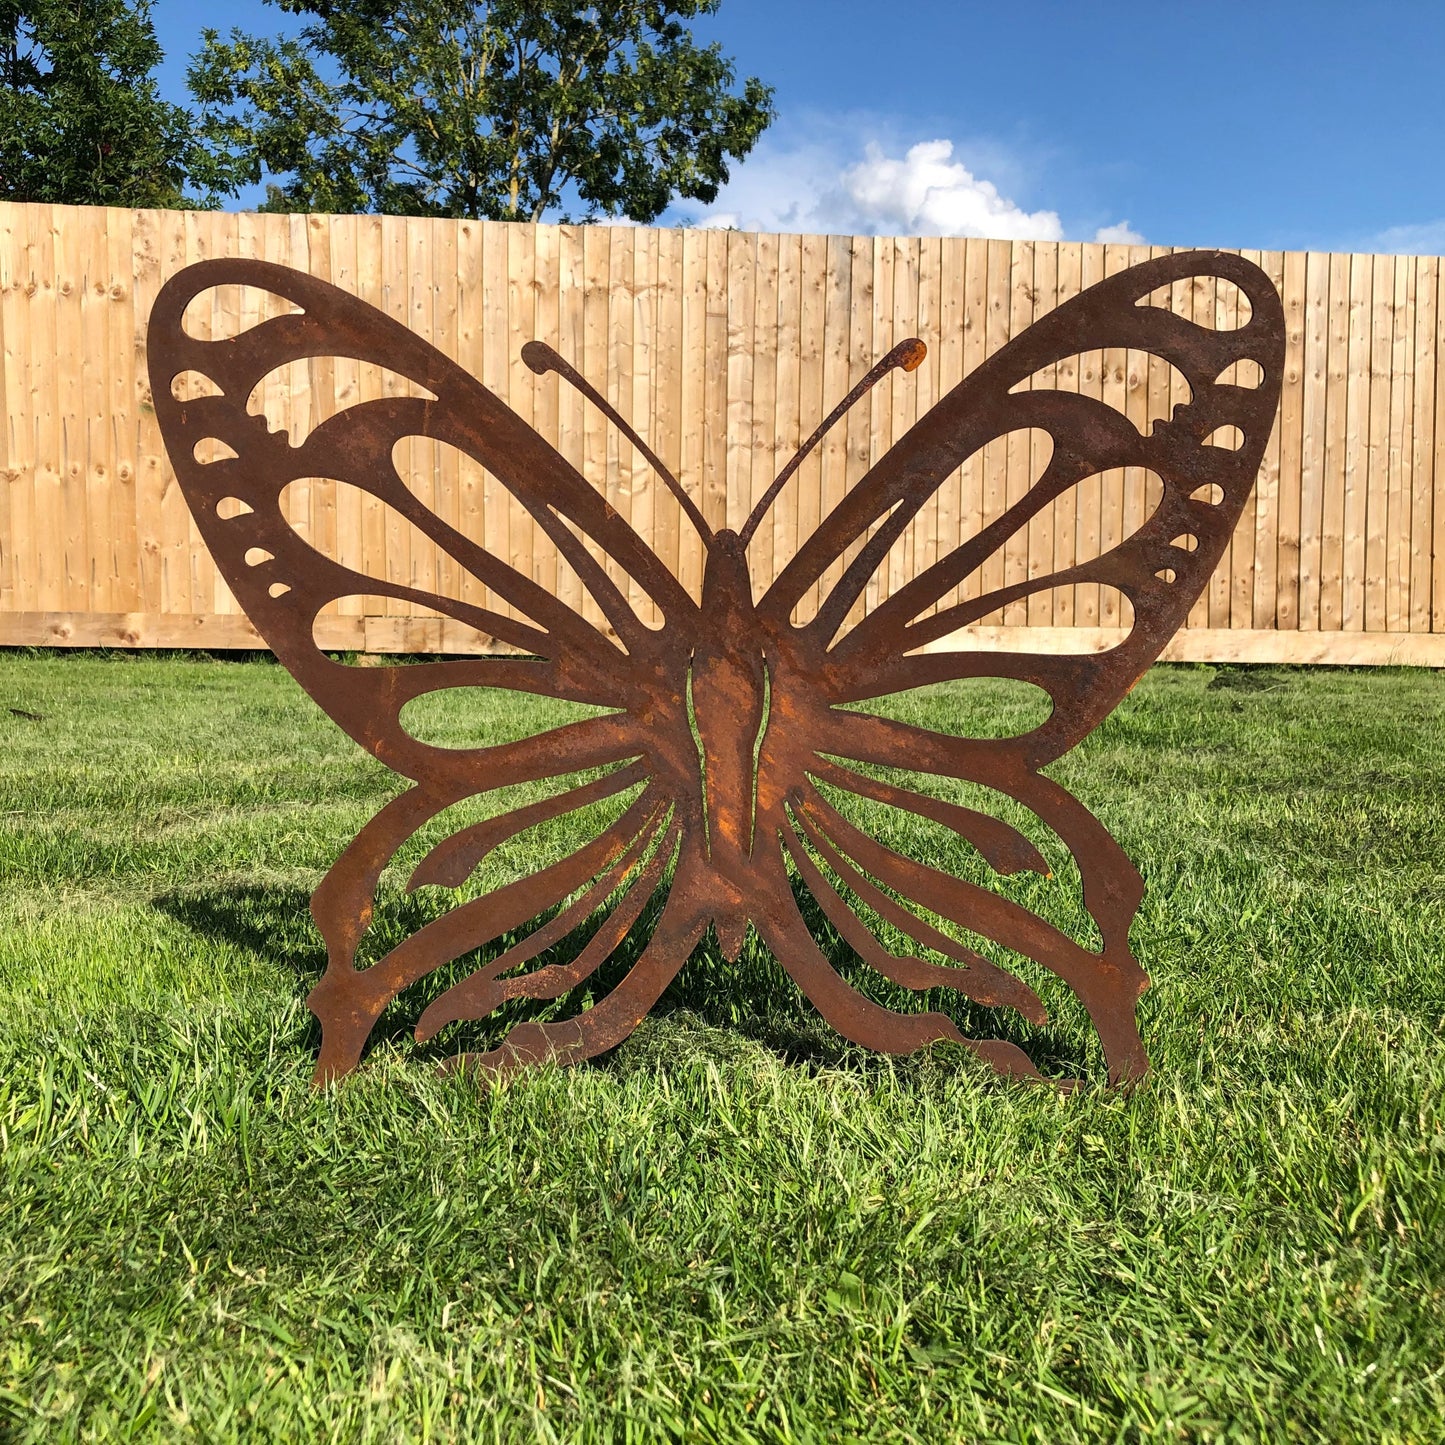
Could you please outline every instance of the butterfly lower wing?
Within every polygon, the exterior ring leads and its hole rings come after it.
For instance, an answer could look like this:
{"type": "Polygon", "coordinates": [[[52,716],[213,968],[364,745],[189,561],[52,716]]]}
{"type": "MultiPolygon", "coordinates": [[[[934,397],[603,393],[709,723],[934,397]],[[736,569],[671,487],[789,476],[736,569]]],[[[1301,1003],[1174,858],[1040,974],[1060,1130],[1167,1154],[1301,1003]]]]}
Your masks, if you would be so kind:
{"type": "MultiPolygon", "coordinates": [[[[558,861],[443,910],[369,967],[357,967],[357,953],[372,922],[378,886],[385,868],[439,815],[477,792],[428,783],[414,787],[385,805],[344,851],[312,896],[312,912],[327,947],[328,968],[307,1002],[322,1024],[323,1044],[316,1075],[318,1083],[354,1069],[377,1018],[400,992],[447,964],[554,910],[559,910],[524,939],[467,977],[475,998],[496,993],[492,1006],[528,989],[487,991],[499,974],[527,964],[565,932],[601,910],[617,912],[622,905],[609,899],[617,884],[635,893],[639,861],[661,837],[668,807],[637,762],[531,803],[506,809],[485,820],[446,835],[424,855],[411,874],[407,891],[430,886],[459,886],[498,849],[541,824],[569,824],[582,836],[558,861]],[[576,828],[576,816],[585,808],[634,789],[642,788],[616,818],[600,828],[576,828]]],[[[442,1023],[491,1011],[456,1009],[444,1019],[435,1003],[418,1038],[429,1038],[442,1023]]]]}
{"type": "MultiPolygon", "coordinates": [[[[522,936],[432,1001],[417,1025],[417,1038],[424,1042],[449,1023],[488,1016],[510,998],[552,999],[581,984],[621,943],[658,887],[677,840],[677,825],[656,789],[644,786],[619,817],[545,867],[493,887],[437,915],[368,967],[355,967],[356,948],[368,922],[380,872],[420,827],[450,802],[446,794],[420,787],[392,801],[361,833],[330,872],[313,898],[313,913],[328,945],[328,969],[307,1002],[323,1025],[323,1047],[316,1071],[320,1082],[354,1069],[366,1039],[386,1006],[403,991],[450,962],[502,937],[521,931],[522,936]],[[573,930],[601,915],[595,932],[582,952],[566,966],[552,965],[517,974],[573,930]]],[[[674,973],[686,957],[685,953],[670,961],[674,973]]],[[[515,832],[524,831],[529,819],[516,819],[515,832]]]]}
{"type": "MultiPolygon", "coordinates": [[[[1067,985],[1088,1011],[1103,1044],[1111,1079],[1134,1078],[1147,1067],[1132,1010],[1148,981],[1129,951],[1127,930],[1143,893],[1140,876],[1104,828],[1063,788],[1033,770],[1009,740],[959,737],[853,710],[825,707],[799,717],[787,716],[763,738],[759,798],[760,828],[822,915],[813,925],[836,934],[854,960],[895,986],[918,993],[943,988],[985,1009],[1011,1011],[1036,1028],[1049,1022],[1041,998],[1016,972],[1020,959],[1041,965],[1067,985]],[[1067,847],[1078,865],[1083,904],[1102,940],[1097,951],[1074,936],[1080,925],[1054,922],[999,889],[997,880],[1016,875],[1037,882],[1020,897],[1058,905],[1062,902],[1046,855],[1022,827],[1027,820],[1052,848],[1067,847]],[[983,800],[983,807],[935,794],[960,785],[983,800]],[[1006,799],[1017,821],[987,810],[1006,799]],[[906,770],[907,781],[879,772],[906,770]]],[[[903,1053],[934,1037],[964,1043],[1009,1076],[1036,1072],[1011,1042],[966,1037],[943,1014],[898,1013],[871,1002],[830,968],[825,977],[816,944],[802,944],[802,913],[812,911],[788,889],[771,889],[790,906],[757,925],[766,937],[791,940],[784,963],[831,1023],[868,1045],[903,1053]]],[[[755,849],[754,866],[766,873],[774,860],[755,849]]],[[[783,688],[779,712],[792,713],[783,688]]]]}
{"type": "MultiPolygon", "coordinates": [[[[1283,375],[1283,316],[1278,296],[1265,274],[1238,256],[1191,252],[1144,263],[1095,286],[1031,327],[967,378],[901,438],[802,546],[760,602],[788,669],[808,678],[823,706],[809,709],[808,753],[794,743],[793,791],[769,818],[792,865],[838,933],[864,963],[907,989],[945,985],[992,1007],[1004,1004],[1037,1021],[1037,998],[1017,980],[943,932],[935,918],[1052,970],[1083,1002],[1101,1038],[1113,1080],[1135,1077],[1147,1067],[1133,1009],[1148,980],[1129,950],[1128,929],[1143,893],[1139,874],[1104,828],[1071,794],[1037,772],[1096,727],[1156,658],[1200,595],[1241,515],[1271,431],[1283,375]],[[1091,950],[1000,892],[961,879],[882,844],[827,802],[818,782],[939,822],[976,848],[999,875],[1039,867],[1036,849],[1001,820],[858,772],[858,766],[903,768],[945,784],[956,780],[985,786],[1025,806],[1072,854],[1103,947],[1091,950]],[[996,520],[900,588],[840,638],[844,622],[908,524],[960,464],[989,441],[1028,427],[1048,432],[1054,454],[1033,487],[996,520]],[[1145,522],[1102,556],[942,605],[1047,507],[1089,477],[1119,466],[1145,468],[1161,478],[1164,494],[1145,522]],[[939,650],[945,639],[1007,605],[1048,589],[1084,583],[1116,588],[1133,607],[1133,624],[1122,641],[1106,651],[1048,654],[939,650]],[[930,683],[972,677],[1026,682],[1047,692],[1053,711],[1041,724],[1010,738],[960,738],[846,708],[930,683]],[[1017,389],[1037,373],[1078,352],[1117,347],[1153,353],[1181,372],[1192,399],[1145,435],[1122,413],[1095,398],[1058,391],[1017,389]],[[1233,331],[1215,331],[1143,302],[1160,287],[1200,277],[1229,280],[1250,300],[1251,319],[1233,331]],[[870,913],[918,945],[953,961],[941,966],[884,947],[870,913]],[[792,612],[825,572],[850,558],[811,620],[795,626],[792,612]],[[1226,383],[1221,376],[1242,360],[1257,363],[1263,379],[1253,388],[1226,383]],[[1234,449],[1209,444],[1221,428],[1236,428],[1242,439],[1234,449]]],[[[835,975],[802,986],[826,989],[832,1017],[847,986],[835,975]]],[[[1007,1056],[993,1061],[1006,1072],[1021,1072],[1007,1056]]]]}
{"type": "Polygon", "coordinates": [[[941,976],[922,984],[913,970],[931,968],[920,960],[889,954],[845,906],[834,911],[827,888],[815,888],[806,870],[806,855],[794,852],[786,833],[777,838],[778,852],[767,847],[754,853],[755,877],[751,916],[761,938],[801,990],[832,1028],[855,1043],[879,1052],[907,1054],[938,1041],[962,1044],[1007,1077],[1041,1077],[1022,1050],[1006,1041],[968,1039],[946,1015],[938,1012],[900,1013],[875,1002],[845,981],[822,951],[799,908],[790,885],[786,861],[790,853],[820,905],[866,963],[905,987],[936,987],[953,981],[941,976]],[[850,930],[849,919],[859,926],[850,930]]]}
{"type": "MultiPolygon", "coordinates": [[[[710,919],[706,910],[697,906],[686,875],[693,861],[685,850],[676,855],[671,851],[677,835],[669,831],[653,861],[675,861],[678,872],[638,958],[626,974],[598,1003],[569,1019],[543,1023],[522,1023],[513,1028],[501,1045],[485,1053],[459,1055],[452,1064],[501,1075],[523,1065],[550,1061],[565,1063],[590,1058],[620,1043],[648,1013],[703,935],[710,919]]],[[[647,869],[595,936],[609,944],[619,939],[657,888],[661,867],[647,869]]],[[[556,971],[541,970],[532,977],[541,997],[571,986],[571,979],[601,961],[602,950],[592,951],[591,943],[573,963],[556,971]]]]}
{"type": "MultiPolygon", "coordinates": [[[[1010,1008],[1036,1026],[1046,1021],[1039,997],[1008,968],[992,961],[948,931],[960,930],[1011,957],[1031,960],[1061,979],[1084,1006],[1100,1038],[1112,1082],[1136,1077],[1148,1067],[1134,1020],[1134,1006],[1148,981],[1129,948],[1128,929],[1144,892],[1140,875],[1101,823],[1060,785],[1024,766],[988,762],[963,740],[891,720],[840,711],[832,734],[822,738],[808,784],[797,790],[784,843],[796,861],[812,853],[832,877],[809,859],[798,870],[858,956],[898,985],[915,990],[946,987],[988,1008],[1010,1008]],[[1019,868],[1021,849],[996,831],[1003,826],[1036,851],[1012,826],[991,815],[957,807],[940,821],[985,864],[984,881],[970,881],[880,840],[826,797],[820,784],[845,797],[876,799],[879,780],[855,773],[858,767],[904,767],[935,784],[980,783],[1020,804],[1075,859],[1085,909],[1099,930],[1100,948],[1085,947],[1072,933],[990,886],[991,876],[1046,871],[1031,862],[1019,868]],[[876,924],[865,921],[864,910],[921,947],[951,959],[948,966],[905,957],[902,969],[881,964],[840,923],[876,941],[876,924]],[[831,897],[814,891],[815,882],[829,890],[831,897]]],[[[896,795],[887,806],[918,816],[938,817],[936,797],[921,805],[896,795]]]]}

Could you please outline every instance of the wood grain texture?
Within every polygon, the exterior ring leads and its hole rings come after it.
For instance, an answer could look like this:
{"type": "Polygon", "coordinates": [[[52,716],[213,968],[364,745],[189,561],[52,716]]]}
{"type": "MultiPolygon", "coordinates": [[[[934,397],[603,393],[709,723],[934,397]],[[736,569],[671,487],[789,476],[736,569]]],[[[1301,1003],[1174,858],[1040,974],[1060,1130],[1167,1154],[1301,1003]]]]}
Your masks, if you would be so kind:
{"type": "Polygon", "coordinates": [[[1319,630],[1330,631],[1342,628],[1344,612],[1343,592],[1346,480],[1350,410],[1348,405],[1349,345],[1351,309],[1351,257],[1342,253],[1329,256],[1329,288],[1325,393],[1325,432],[1323,440],[1312,443],[1323,450],[1324,491],[1321,526],[1319,630]]]}
{"type": "MultiPolygon", "coordinates": [[[[0,479],[0,639],[29,645],[256,646],[255,635],[199,542],[161,444],[145,379],[145,324],[160,285],[185,265],[210,256],[258,256],[312,271],[403,320],[480,378],[582,470],[697,594],[704,560],[700,540],[639,453],[573,388],[522,364],[520,346],[536,337],[574,363],[652,444],[714,525],[737,525],[808,434],[870,364],[905,335],[921,336],[929,354],[917,373],[892,375],[842,421],[790,481],[753,544],[753,572],[761,586],[911,424],[1012,336],[1094,281],[1145,258],[1143,248],[1072,243],[797,236],[351,217],[191,214],[0,204],[0,379],[7,415],[0,479]]],[[[1231,660],[1431,663],[1445,628],[1445,317],[1436,258],[1255,253],[1281,285],[1289,331],[1280,417],[1251,502],[1221,566],[1170,655],[1231,660]]],[[[480,585],[358,491],[315,477],[288,489],[286,514],[305,540],[356,569],[481,603],[480,585]]],[[[1045,461],[1038,439],[1025,434],[998,439],[959,468],[897,542],[850,616],[859,617],[1022,495],[1045,461]]],[[[408,443],[398,458],[413,486],[444,519],[600,621],[575,575],[492,478],[445,449],[408,443]]],[[[1147,473],[1123,472],[1087,479],[1035,518],[960,586],[959,595],[1059,569],[1110,547],[1148,515],[1155,493],[1147,473]]],[[[342,356],[317,356],[263,382],[252,406],[296,438],[358,399],[404,394],[405,380],[342,356]]],[[[1029,382],[1107,398],[1143,429],[1188,403],[1187,389],[1157,357],[1100,351],[1063,359],[1029,382]]],[[[323,622],[343,646],[373,649],[487,651],[493,644],[406,604],[349,596],[323,622]]],[[[986,620],[1010,638],[1060,639],[1119,624],[1118,599],[1086,585],[1041,595],[986,620]]],[[[274,314],[274,299],[218,290],[191,318],[199,334],[230,334],[274,314]]],[[[1180,282],[1156,302],[1211,325],[1242,321],[1232,287],[1180,282]]]]}
{"type": "Polygon", "coordinates": [[[1326,393],[1329,311],[1329,256],[1310,252],[1304,259],[1303,342],[1300,378],[1302,442],[1300,461],[1300,529],[1298,627],[1303,630],[1318,630],[1321,624],[1322,553],[1326,482],[1326,393]]]}
{"type": "Polygon", "coordinates": [[[1435,507],[1433,463],[1437,422],[1434,350],[1438,318],[1438,257],[1414,258],[1416,276],[1415,321],[1410,472],[1410,518],[1406,529],[1409,549],[1408,631],[1430,632],[1432,537],[1435,507]]]}

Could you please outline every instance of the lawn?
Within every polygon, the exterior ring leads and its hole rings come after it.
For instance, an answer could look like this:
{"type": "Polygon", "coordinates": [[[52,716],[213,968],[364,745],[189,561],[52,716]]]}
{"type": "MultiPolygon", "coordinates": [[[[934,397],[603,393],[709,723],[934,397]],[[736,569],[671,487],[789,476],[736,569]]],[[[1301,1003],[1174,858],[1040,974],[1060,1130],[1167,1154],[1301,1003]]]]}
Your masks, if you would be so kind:
{"type": "MultiPolygon", "coordinates": [[[[1050,771],[1104,818],[1150,885],[1132,940],[1154,983],[1139,1012],[1156,1072],[1130,1096],[1089,1087],[1072,1097],[995,1079],[956,1047],[900,1061],[865,1055],[830,1036],[773,963],[750,946],[736,970],[704,951],[627,1044],[594,1065],[535,1071],[493,1091],[434,1067],[461,1035],[424,1047],[385,1022],[361,1072],[328,1093],[309,1087],[318,1034],[303,1001],[324,960],[305,900],[346,839],[397,787],[269,661],[2,654],[0,669],[0,1436],[8,1440],[1029,1440],[1442,1441],[1445,1410],[1445,675],[1430,672],[1156,668],[1094,736],[1050,771]]],[[[933,689],[906,705],[943,726],[980,726],[1022,705],[989,686],[933,689]]],[[[1055,1068],[1099,1072],[1083,1021],[1064,1007],[1052,1034],[1022,1041],[1055,1068]]],[[[491,694],[433,724],[492,737],[529,723],[491,694]]],[[[400,874],[391,882],[380,932],[415,926],[400,874]]],[[[562,831],[528,840],[540,857],[567,843],[562,831]]]]}

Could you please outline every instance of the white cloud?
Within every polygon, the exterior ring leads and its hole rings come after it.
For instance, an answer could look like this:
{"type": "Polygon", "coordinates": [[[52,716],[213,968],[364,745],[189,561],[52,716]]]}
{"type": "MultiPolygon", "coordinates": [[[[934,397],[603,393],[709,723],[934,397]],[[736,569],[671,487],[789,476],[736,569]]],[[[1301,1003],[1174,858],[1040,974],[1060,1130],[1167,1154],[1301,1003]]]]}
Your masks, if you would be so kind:
{"type": "MultiPolygon", "coordinates": [[[[957,156],[953,140],[938,138],[915,143],[904,149],[869,138],[861,146],[835,122],[812,126],[814,132],[782,145],[765,139],[746,161],[737,166],[712,207],[686,217],[691,224],[747,230],[842,234],[940,235],[1043,240],[1062,240],[1070,235],[1056,210],[1026,210],[957,156]]],[[[1144,239],[1124,221],[1099,229],[1093,239],[1137,243],[1144,239]]]]}
{"type": "Polygon", "coordinates": [[[1127,219],[1111,225],[1098,228],[1093,238],[1095,242],[1134,245],[1146,244],[1145,238],[1133,229],[1127,219]]]}
{"type": "Polygon", "coordinates": [[[1359,249],[1378,254],[1426,255],[1445,255],[1445,219],[1428,222],[1402,225],[1387,228],[1364,240],[1359,249]]]}
{"type": "Polygon", "coordinates": [[[977,177],[962,163],[953,159],[953,143],[945,138],[914,144],[901,159],[888,156],[877,143],[868,143],[862,162],[843,170],[838,182],[848,207],[868,231],[895,231],[902,234],[989,236],[1004,239],[1061,240],[1064,231],[1058,214],[1048,209],[1029,213],[1001,194],[991,182],[977,177]]]}

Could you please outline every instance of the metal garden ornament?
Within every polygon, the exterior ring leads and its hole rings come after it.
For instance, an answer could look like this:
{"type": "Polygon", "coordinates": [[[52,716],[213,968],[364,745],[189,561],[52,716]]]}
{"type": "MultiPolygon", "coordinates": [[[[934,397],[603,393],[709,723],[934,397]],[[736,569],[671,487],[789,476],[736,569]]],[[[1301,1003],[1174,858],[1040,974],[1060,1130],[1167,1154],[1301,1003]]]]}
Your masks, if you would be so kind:
{"type": "Polygon", "coordinates": [[[749,544],[780,490],[821,436],[884,374],[922,361],[923,341],[895,346],[823,421],[737,531],[713,528],[680,482],[564,358],[535,341],[521,349],[528,367],[578,386],[640,450],[698,532],[706,558],[700,599],[690,594],[641,537],[558,451],[473,377],[398,322],[320,279],[256,260],[212,260],[186,268],[163,288],[150,319],[149,365],[156,412],[183,492],[220,571],[274,654],[341,729],[411,784],[360,830],[313,894],[329,965],[308,1000],[322,1027],[318,1082],[354,1070],[380,1014],[408,986],[505,935],[519,937],[425,1007],[415,1027],[423,1041],[456,1021],[484,1019],[510,1000],[571,998],[631,938],[637,961],[606,994],[568,1018],[517,1023],[493,1049],[457,1061],[493,1074],[545,1060],[580,1061],[618,1045],[650,1010],[710,927],[726,959],[736,960],[751,927],[833,1029],[868,1048],[905,1054],[942,1039],[966,1046],[1003,1075],[1041,1077],[1018,1044],[966,1036],[945,1012],[889,1009],[861,993],[830,964],[799,905],[801,891],[860,962],[908,991],[944,989],[1042,1025],[1044,1004],[1006,959],[1029,958],[1061,979],[1089,1012],[1114,1083],[1147,1071],[1135,1006],[1148,981],[1127,938],[1144,889],[1140,876],[1100,821],[1043,770],[1098,726],[1161,653],[1218,565],[1258,473],[1280,396],[1285,333],[1280,299],[1265,273],[1237,255],[1195,251],[1149,260],[1085,290],[1013,339],[940,400],[859,481],[763,589],[749,575],[749,544]],[[414,868],[409,888],[460,888],[499,843],[611,797],[621,814],[538,871],[445,909],[368,967],[356,963],[382,872],[405,843],[449,807],[508,786],[557,779],[552,793],[446,835],[414,868]],[[1038,847],[1006,820],[888,778],[888,771],[983,786],[1023,806],[1072,853],[1101,946],[1089,948],[1013,899],[879,840],[837,806],[845,794],[928,820],[971,844],[996,876],[1047,869],[1038,847]],[[318,550],[288,523],[280,499],[289,483],[311,477],[352,484],[396,510],[510,609],[507,613],[367,575],[318,550]],[[461,449],[509,491],[578,576],[608,624],[603,629],[434,513],[410,490],[392,458],[407,437],[429,438],[461,449]],[[1030,427],[1052,437],[1052,458],[1024,496],[849,626],[867,586],[907,526],[965,461],[994,439],[1030,427]],[[963,588],[1037,514],[1089,477],[1120,466],[1148,469],[1163,483],[1158,503],[1130,535],[1092,560],[961,598],[963,588]],[[318,648],[312,626],[327,603],[357,595],[409,600],[496,638],[518,654],[359,669],[318,648]],[[1044,655],[936,645],[1007,604],[1075,583],[1117,588],[1133,609],[1132,629],[1110,649],[1044,655]],[[494,746],[448,749],[419,740],[401,722],[405,704],[437,689],[478,686],[601,706],[609,712],[494,746]],[[276,367],[328,355],[388,367],[428,394],[357,401],[316,427],[299,446],[247,409],[254,390],[276,367]],[[1010,738],[951,736],[870,712],[877,699],[933,682],[976,677],[1015,679],[1045,690],[1053,710],[1043,724],[1010,738]],[[1019,386],[1063,360],[1102,348],[1129,348],[1167,360],[1186,380],[1192,398],[1144,432],[1111,404],[1073,391],[1019,386]],[[191,300],[222,284],[261,288],[300,308],[225,340],[199,340],[182,326],[191,300]],[[1228,331],[1202,326],[1154,302],[1160,288],[1201,278],[1234,283],[1249,303],[1248,322],[1228,331]],[[620,574],[661,613],[661,627],[646,625],[613,577],[620,574]],[[840,568],[813,616],[798,621],[799,601],[840,568]],[[172,386],[193,371],[212,394],[181,400],[172,386]],[[1221,380],[1243,361],[1257,363],[1254,386],[1221,380]],[[201,463],[196,447],[210,438],[231,454],[201,463]],[[582,933],[569,961],[538,963],[582,933]],[[919,950],[894,951],[882,924],[919,950]]]}

